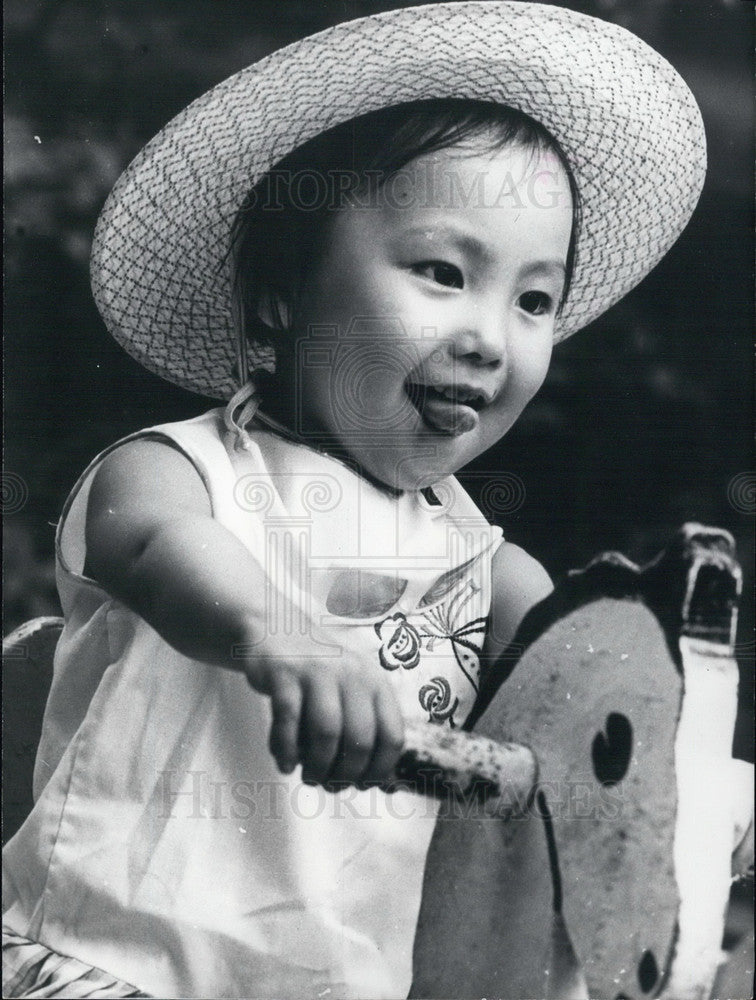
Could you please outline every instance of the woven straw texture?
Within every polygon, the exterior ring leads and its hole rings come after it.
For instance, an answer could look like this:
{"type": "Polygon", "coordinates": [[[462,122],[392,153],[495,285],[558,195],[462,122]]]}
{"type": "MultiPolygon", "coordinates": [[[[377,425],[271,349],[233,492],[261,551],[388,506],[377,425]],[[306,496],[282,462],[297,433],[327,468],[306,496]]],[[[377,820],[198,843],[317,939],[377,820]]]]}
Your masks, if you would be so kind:
{"type": "MultiPolygon", "coordinates": [[[[95,231],[91,272],[95,300],[113,336],[146,368],[187,389],[226,400],[234,391],[235,338],[230,307],[230,269],[227,259],[231,226],[244,197],[260,176],[294,148],[334,124],[388,105],[433,97],[464,97],[505,103],[541,121],[562,144],[574,173],[584,208],[572,288],[555,330],[558,341],[590,322],[641,280],[676,240],[696,205],[705,173],[705,140],[699,111],[685,83],[661,56],[634,35],[615,25],[546,4],[474,1],[407,8],[344,23],[286,47],[224,81],[185,109],[146,146],[118,181],[106,203],[95,231]]],[[[251,362],[270,365],[270,352],[252,350],[251,362]]]]}

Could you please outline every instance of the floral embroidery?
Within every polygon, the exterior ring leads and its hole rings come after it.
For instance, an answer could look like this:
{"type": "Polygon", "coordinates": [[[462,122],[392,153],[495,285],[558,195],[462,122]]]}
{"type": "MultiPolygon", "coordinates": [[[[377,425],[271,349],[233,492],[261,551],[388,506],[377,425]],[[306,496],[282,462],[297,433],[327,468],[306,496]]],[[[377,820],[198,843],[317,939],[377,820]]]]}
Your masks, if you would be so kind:
{"type": "Polygon", "coordinates": [[[431,652],[437,641],[449,641],[459,666],[476,691],[478,690],[480,667],[480,659],[489,619],[480,617],[465,622],[464,609],[479,589],[474,582],[468,580],[457,592],[452,599],[422,613],[424,625],[420,635],[427,640],[426,647],[431,652]]]}
{"type": "Polygon", "coordinates": [[[374,626],[376,633],[381,640],[382,644],[379,650],[379,658],[382,667],[387,670],[395,670],[401,667],[408,670],[417,666],[420,660],[420,636],[416,628],[407,622],[406,618],[402,613],[397,613],[374,626]]]}
{"type": "Polygon", "coordinates": [[[459,700],[456,696],[452,705],[451,703],[451,688],[448,680],[441,676],[432,678],[430,682],[422,686],[419,692],[419,699],[421,707],[428,712],[429,722],[440,724],[448,720],[453,729],[456,725],[453,715],[459,704],[459,700]]]}
{"type": "Polygon", "coordinates": [[[481,588],[476,579],[456,579],[455,585],[445,598],[432,606],[418,609],[409,622],[403,613],[397,612],[373,626],[381,645],[378,651],[380,666],[390,671],[420,667],[417,674],[417,698],[430,723],[455,728],[465,720],[455,718],[456,713],[468,713],[467,705],[472,693],[478,691],[480,672],[480,657],[488,623],[488,618],[475,616],[473,609],[479,608],[481,588]],[[453,662],[473,689],[471,693],[454,669],[453,662]],[[439,667],[449,675],[436,674],[427,681],[428,673],[439,671],[439,667]],[[426,664],[421,664],[421,654],[431,654],[426,664]]]}

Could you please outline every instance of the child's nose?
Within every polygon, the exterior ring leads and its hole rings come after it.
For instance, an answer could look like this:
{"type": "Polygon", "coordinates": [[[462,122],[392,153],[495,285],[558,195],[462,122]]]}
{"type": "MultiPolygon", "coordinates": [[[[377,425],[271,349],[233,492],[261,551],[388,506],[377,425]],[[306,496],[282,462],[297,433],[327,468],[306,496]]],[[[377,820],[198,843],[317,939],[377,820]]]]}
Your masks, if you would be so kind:
{"type": "Polygon", "coordinates": [[[453,339],[452,352],[457,359],[465,359],[479,366],[498,368],[504,365],[507,355],[507,330],[505,318],[495,311],[484,313],[477,313],[472,317],[468,317],[469,322],[459,329],[453,339]]]}

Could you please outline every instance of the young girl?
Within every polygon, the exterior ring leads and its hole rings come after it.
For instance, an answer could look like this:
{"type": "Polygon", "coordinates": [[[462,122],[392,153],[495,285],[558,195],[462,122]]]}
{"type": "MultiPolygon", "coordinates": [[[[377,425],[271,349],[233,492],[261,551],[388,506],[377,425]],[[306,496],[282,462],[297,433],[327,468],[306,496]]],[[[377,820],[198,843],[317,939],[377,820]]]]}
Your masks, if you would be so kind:
{"type": "Polygon", "coordinates": [[[92,254],[95,297],[112,333],[145,366],[178,384],[221,398],[227,405],[195,419],[136,433],[96,458],[71,493],[58,530],[58,576],[65,619],[35,772],[35,809],[6,850],[6,996],[402,997],[407,994],[424,859],[435,810],[418,795],[381,792],[402,750],[407,722],[462,727],[474,702],[481,674],[508,643],[524,613],[551,589],[545,570],[486,521],[452,475],[506,433],[545,378],[553,344],[604,311],[648,271],[675,240],[696,203],[705,168],[699,113],[683,82],[657,54],[622,29],[548,5],[496,2],[430,5],[344,23],[252,65],[193,104],[149,145],[120,180],[102,213],[92,254]]]}

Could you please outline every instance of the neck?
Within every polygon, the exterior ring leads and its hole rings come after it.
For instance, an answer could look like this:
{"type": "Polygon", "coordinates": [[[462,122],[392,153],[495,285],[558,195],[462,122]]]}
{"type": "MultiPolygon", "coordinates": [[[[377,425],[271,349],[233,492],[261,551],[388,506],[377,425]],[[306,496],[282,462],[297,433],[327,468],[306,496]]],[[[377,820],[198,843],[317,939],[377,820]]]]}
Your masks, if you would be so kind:
{"type": "Polygon", "coordinates": [[[363,467],[355,457],[332,435],[323,428],[315,426],[299,426],[295,405],[295,388],[277,374],[270,375],[265,373],[259,383],[261,404],[258,415],[272,430],[312,449],[339,461],[381,491],[393,497],[400,497],[404,491],[393,487],[379,480],[363,467]]]}

